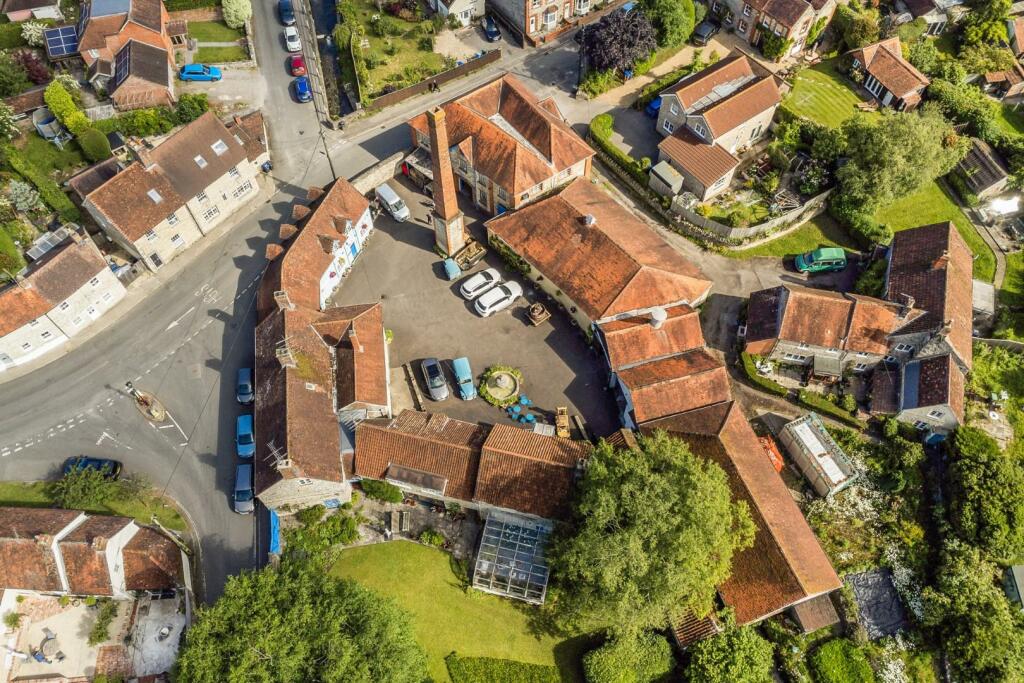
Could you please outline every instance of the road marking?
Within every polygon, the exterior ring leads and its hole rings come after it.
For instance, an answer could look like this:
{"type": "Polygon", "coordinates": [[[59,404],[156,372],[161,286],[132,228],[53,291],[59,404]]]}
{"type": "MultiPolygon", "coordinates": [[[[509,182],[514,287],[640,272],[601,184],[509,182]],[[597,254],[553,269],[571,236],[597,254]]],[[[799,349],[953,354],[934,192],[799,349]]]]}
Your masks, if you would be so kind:
{"type": "Polygon", "coordinates": [[[179,324],[181,320],[187,316],[195,310],[195,306],[193,305],[183,314],[174,320],[165,328],[165,332],[170,330],[175,327],[179,324]]]}
{"type": "Polygon", "coordinates": [[[174,427],[174,425],[165,425],[157,428],[161,430],[164,429],[168,429],[174,427]]]}
{"type": "Polygon", "coordinates": [[[22,450],[23,447],[20,446],[16,448],[14,450],[15,454],[16,453],[22,450]]]}

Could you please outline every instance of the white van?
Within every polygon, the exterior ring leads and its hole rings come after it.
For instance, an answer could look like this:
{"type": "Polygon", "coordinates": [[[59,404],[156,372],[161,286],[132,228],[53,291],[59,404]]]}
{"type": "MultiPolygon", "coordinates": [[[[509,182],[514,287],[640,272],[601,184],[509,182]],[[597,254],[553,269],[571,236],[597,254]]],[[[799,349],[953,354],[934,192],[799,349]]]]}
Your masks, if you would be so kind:
{"type": "Polygon", "coordinates": [[[403,222],[410,218],[410,211],[404,202],[390,186],[386,183],[379,186],[375,189],[375,195],[389,215],[396,221],[403,222]]]}

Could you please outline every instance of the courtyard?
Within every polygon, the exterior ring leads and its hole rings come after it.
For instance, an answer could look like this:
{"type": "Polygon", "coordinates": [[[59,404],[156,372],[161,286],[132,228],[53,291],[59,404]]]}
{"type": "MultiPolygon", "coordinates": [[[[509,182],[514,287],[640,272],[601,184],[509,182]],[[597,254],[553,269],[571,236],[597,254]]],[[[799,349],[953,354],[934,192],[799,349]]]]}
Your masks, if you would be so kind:
{"type": "MultiPolygon", "coordinates": [[[[503,410],[489,405],[479,398],[465,402],[456,397],[450,363],[455,358],[466,356],[476,377],[493,364],[517,367],[523,374],[522,390],[534,404],[539,421],[552,423],[556,407],[566,406],[570,415],[580,415],[592,435],[603,437],[618,427],[613,395],[606,388],[607,382],[602,358],[580,329],[571,324],[568,316],[555,309],[550,319],[536,327],[529,324],[526,310],[540,292],[507,268],[498,256],[491,252],[472,272],[493,266],[506,279],[522,283],[525,295],[509,308],[483,319],[459,293],[460,283],[469,273],[452,282],[445,279],[441,260],[433,250],[434,236],[429,224],[430,200],[402,178],[389,181],[412,211],[411,220],[400,224],[383,214],[375,219],[375,232],[330,303],[336,306],[382,301],[385,327],[394,335],[389,348],[395,408],[412,407],[402,396],[406,384],[399,382],[401,365],[409,363],[424,400],[424,409],[471,422],[511,422],[503,410]],[[421,359],[437,357],[444,366],[451,396],[443,402],[430,401],[419,367],[421,359]]],[[[468,198],[459,197],[469,231],[482,243],[486,242],[483,216],[472,211],[468,198]]]]}

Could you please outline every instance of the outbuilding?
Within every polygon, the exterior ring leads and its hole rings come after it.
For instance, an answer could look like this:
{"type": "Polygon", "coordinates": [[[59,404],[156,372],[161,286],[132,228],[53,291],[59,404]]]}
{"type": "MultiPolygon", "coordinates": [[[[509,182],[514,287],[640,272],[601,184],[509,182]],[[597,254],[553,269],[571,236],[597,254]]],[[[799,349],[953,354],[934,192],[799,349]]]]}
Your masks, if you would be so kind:
{"type": "Polygon", "coordinates": [[[784,425],[779,435],[780,441],[819,495],[829,497],[849,486],[856,480],[857,473],[845,454],[828,432],[818,416],[813,412],[784,425]]]}

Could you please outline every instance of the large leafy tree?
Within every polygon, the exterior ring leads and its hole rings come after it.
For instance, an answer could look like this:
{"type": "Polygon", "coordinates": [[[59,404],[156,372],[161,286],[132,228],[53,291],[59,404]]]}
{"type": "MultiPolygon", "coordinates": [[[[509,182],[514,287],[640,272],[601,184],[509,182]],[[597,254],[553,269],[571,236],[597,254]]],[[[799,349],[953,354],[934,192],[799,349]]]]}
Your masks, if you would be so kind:
{"type": "Polygon", "coordinates": [[[413,637],[408,617],[390,600],[377,595],[351,581],[342,581],[320,570],[321,564],[287,561],[279,568],[272,567],[231,577],[221,598],[211,606],[198,611],[194,625],[188,630],[175,670],[175,680],[192,683],[275,683],[281,681],[320,681],[326,683],[376,682],[419,683],[426,679],[425,656],[413,637]]]}
{"type": "Polygon", "coordinates": [[[958,430],[954,438],[954,460],[949,470],[951,520],[959,535],[966,541],[981,548],[997,561],[1009,563],[1024,554],[1024,470],[1010,455],[1002,451],[992,438],[977,428],[963,427],[958,430]]]}
{"type": "Polygon", "coordinates": [[[946,542],[935,586],[927,587],[922,594],[925,610],[925,624],[934,628],[941,638],[954,670],[956,679],[968,683],[995,681],[1021,682],[1024,669],[1024,616],[1010,605],[1000,585],[997,568],[982,558],[979,550],[959,541],[946,542]]]}
{"type": "Polygon", "coordinates": [[[659,629],[687,609],[702,616],[711,610],[716,586],[728,578],[734,553],[752,544],[754,529],[746,504],[732,502],[727,476],[717,464],[692,454],[685,443],[660,432],[640,440],[639,451],[617,450],[604,443],[596,449],[577,492],[573,529],[556,539],[549,552],[550,564],[561,591],[554,609],[566,624],[584,628],[607,628],[615,636],[635,634],[647,629],[659,629]]]}
{"type": "Polygon", "coordinates": [[[691,657],[687,672],[687,679],[693,683],[763,683],[770,680],[773,663],[773,646],[750,627],[739,628],[731,626],[718,636],[700,641],[691,650],[691,657]]]}
{"type": "Polygon", "coordinates": [[[664,47],[671,47],[681,45],[690,37],[695,26],[695,6],[693,0],[642,0],[642,7],[656,30],[658,44],[664,47]]]}
{"type": "Polygon", "coordinates": [[[576,36],[582,52],[589,61],[591,67],[598,70],[629,70],[638,62],[647,58],[657,47],[655,32],[650,20],[644,12],[635,10],[630,12],[612,12],[593,25],[580,30],[576,36]]]}
{"type": "Polygon", "coordinates": [[[59,506],[66,509],[95,509],[101,506],[116,494],[117,484],[107,478],[106,472],[95,469],[82,468],[71,470],[53,485],[55,497],[59,506]]]}
{"type": "Polygon", "coordinates": [[[963,21],[963,30],[962,34],[964,43],[968,45],[975,45],[983,43],[996,44],[1006,40],[1006,21],[1012,4],[1011,0],[972,0],[967,3],[971,10],[966,15],[963,21]]]}

